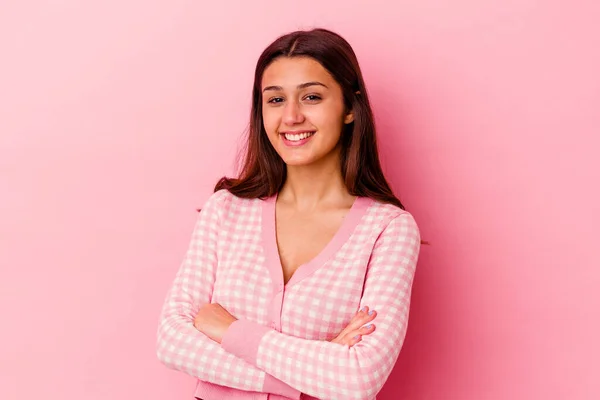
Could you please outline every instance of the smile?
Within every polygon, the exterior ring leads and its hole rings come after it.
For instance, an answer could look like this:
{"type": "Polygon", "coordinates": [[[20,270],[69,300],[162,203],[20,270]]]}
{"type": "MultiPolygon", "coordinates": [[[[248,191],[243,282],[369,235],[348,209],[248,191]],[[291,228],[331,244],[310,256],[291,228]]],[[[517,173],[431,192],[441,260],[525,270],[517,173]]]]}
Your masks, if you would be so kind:
{"type": "Polygon", "coordinates": [[[285,132],[281,134],[283,140],[286,145],[293,146],[298,146],[302,145],[306,143],[313,137],[316,132],[314,131],[305,131],[301,132],[285,132]]]}

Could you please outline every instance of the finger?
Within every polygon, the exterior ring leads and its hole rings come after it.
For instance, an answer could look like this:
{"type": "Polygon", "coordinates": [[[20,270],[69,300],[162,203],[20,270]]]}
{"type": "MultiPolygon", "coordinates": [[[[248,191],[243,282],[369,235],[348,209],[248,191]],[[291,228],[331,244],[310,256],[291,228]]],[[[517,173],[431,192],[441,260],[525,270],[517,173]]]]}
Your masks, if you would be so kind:
{"type": "Polygon", "coordinates": [[[345,345],[351,346],[362,340],[363,336],[369,335],[375,331],[375,327],[374,324],[370,324],[370,326],[366,326],[356,330],[350,332],[344,336],[337,339],[336,338],[336,342],[345,345]]]}
{"type": "Polygon", "coordinates": [[[353,330],[348,333],[346,337],[349,338],[345,340],[350,340],[350,338],[354,338],[357,335],[362,335],[360,336],[368,335],[374,332],[376,328],[374,324],[371,323],[354,330],[353,330]]]}
{"type": "Polygon", "coordinates": [[[374,332],[376,328],[375,324],[370,323],[360,328],[359,331],[361,335],[366,335],[370,334],[374,332]]]}
{"type": "Polygon", "coordinates": [[[351,337],[348,342],[347,344],[350,348],[351,347],[355,345],[361,341],[362,341],[362,336],[360,335],[354,335],[356,336],[351,337]]]}
{"type": "Polygon", "coordinates": [[[368,306],[364,306],[364,307],[357,311],[353,317],[351,321],[351,322],[361,318],[368,314],[369,308],[368,306]]]}
{"type": "Polygon", "coordinates": [[[354,330],[358,329],[362,326],[367,324],[374,320],[378,313],[374,310],[371,310],[365,313],[360,311],[355,318],[353,318],[347,327],[348,330],[354,330]]]}
{"type": "Polygon", "coordinates": [[[356,312],[346,327],[342,330],[338,336],[339,337],[343,337],[351,330],[355,329],[359,326],[363,324],[361,321],[363,321],[368,314],[369,308],[368,306],[364,306],[363,308],[356,312]]]}
{"type": "Polygon", "coordinates": [[[368,335],[374,332],[375,330],[375,326],[374,324],[370,324],[368,325],[360,328],[360,329],[353,332],[348,335],[346,340],[345,341],[348,345],[350,347],[354,346],[356,344],[361,341],[362,341],[363,336],[368,335]]]}
{"type": "Polygon", "coordinates": [[[353,330],[344,335],[345,336],[340,336],[334,340],[334,342],[352,347],[355,344],[361,341],[363,336],[371,334],[375,331],[375,324],[369,324],[358,329],[353,330]]]}
{"type": "MultiPolygon", "coordinates": [[[[369,306],[365,306],[357,312],[353,317],[349,323],[339,334],[336,339],[339,339],[340,343],[344,342],[346,336],[351,332],[357,331],[363,326],[374,320],[377,315],[376,310],[369,310],[369,306]]],[[[355,332],[351,337],[352,337],[357,333],[355,332]]]]}
{"type": "Polygon", "coordinates": [[[360,321],[365,321],[368,316],[369,316],[369,312],[372,313],[374,312],[368,308],[370,307],[366,306],[365,306],[358,311],[356,313],[352,318],[349,324],[354,326],[357,324],[359,324],[364,323],[360,321]]]}

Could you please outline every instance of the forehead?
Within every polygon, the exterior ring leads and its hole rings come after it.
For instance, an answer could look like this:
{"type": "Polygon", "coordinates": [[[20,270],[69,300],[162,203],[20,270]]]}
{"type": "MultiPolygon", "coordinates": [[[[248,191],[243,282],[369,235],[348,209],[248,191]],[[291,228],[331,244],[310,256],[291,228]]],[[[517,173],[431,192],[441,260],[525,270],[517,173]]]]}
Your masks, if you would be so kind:
{"type": "Polygon", "coordinates": [[[321,82],[327,85],[333,82],[334,80],[330,73],[318,62],[310,57],[281,57],[272,62],[264,71],[261,84],[262,87],[273,85],[285,87],[290,86],[294,87],[305,82],[316,81],[321,82]]]}

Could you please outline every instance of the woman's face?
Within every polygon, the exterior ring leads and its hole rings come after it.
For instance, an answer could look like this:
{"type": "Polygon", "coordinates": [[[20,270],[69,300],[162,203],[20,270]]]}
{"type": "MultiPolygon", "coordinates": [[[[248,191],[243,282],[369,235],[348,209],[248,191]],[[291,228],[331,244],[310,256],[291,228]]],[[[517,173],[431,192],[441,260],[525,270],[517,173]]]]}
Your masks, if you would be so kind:
{"type": "Polygon", "coordinates": [[[281,57],[272,62],[264,71],[261,84],[262,94],[262,114],[265,130],[272,145],[286,164],[295,166],[311,164],[325,158],[338,150],[337,146],[344,125],[353,121],[353,114],[345,110],[341,87],[320,63],[309,57],[281,57]]]}

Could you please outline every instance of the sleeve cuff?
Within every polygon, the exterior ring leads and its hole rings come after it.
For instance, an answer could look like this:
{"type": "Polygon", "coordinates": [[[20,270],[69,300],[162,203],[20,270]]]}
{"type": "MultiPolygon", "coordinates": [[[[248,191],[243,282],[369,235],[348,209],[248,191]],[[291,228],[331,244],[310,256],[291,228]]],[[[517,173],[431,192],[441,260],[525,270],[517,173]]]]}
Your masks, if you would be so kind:
{"type": "Polygon", "coordinates": [[[301,396],[301,392],[293,388],[285,383],[270,375],[266,373],[262,391],[265,393],[271,393],[283,396],[285,399],[289,399],[300,400],[301,396]]]}
{"type": "Polygon", "coordinates": [[[236,320],[229,327],[222,338],[221,343],[221,347],[228,352],[244,360],[252,365],[256,366],[258,350],[262,337],[272,329],[259,324],[244,320],[236,320]]]}

